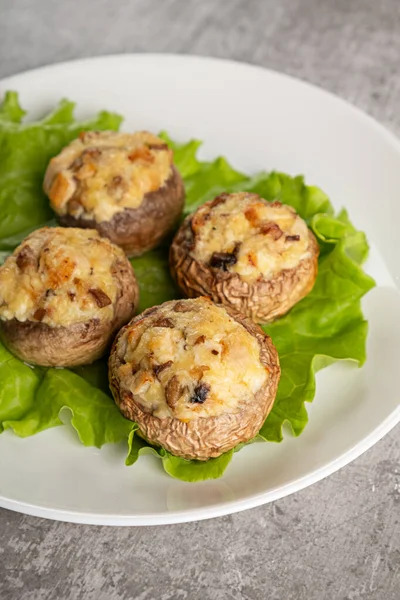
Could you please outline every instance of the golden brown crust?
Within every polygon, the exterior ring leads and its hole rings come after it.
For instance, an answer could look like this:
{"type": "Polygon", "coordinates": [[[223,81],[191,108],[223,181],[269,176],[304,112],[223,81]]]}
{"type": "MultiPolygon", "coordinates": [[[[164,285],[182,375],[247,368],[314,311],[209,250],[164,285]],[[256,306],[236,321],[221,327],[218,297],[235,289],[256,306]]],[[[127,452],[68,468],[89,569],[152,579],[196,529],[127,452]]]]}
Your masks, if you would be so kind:
{"type": "Polygon", "coordinates": [[[191,253],[195,240],[191,225],[193,215],[189,215],[182,224],[175,236],[170,249],[170,267],[172,276],[185,295],[190,298],[205,295],[210,297],[213,301],[238,310],[258,323],[267,323],[283,315],[310,292],[313,287],[317,275],[318,265],[319,246],[313,233],[309,230],[309,245],[310,257],[304,259],[294,268],[282,270],[275,276],[267,280],[261,276],[254,282],[243,280],[238,273],[234,273],[218,268],[214,268],[203,262],[196,260],[191,253]]]}
{"type": "MultiPolygon", "coordinates": [[[[124,389],[116,375],[122,362],[117,352],[117,342],[124,330],[154,314],[154,308],[148,310],[133,319],[126,327],[121,330],[113,344],[109,361],[109,382],[116,403],[125,417],[138,423],[141,433],[149,442],[161,446],[173,454],[186,459],[206,460],[210,458],[217,457],[243,442],[249,441],[257,434],[273,405],[276,395],[280,374],[279,360],[277,352],[270,338],[252,321],[231,308],[224,307],[228,314],[239,323],[257,340],[260,348],[260,363],[270,371],[266,382],[255,395],[255,401],[248,403],[238,412],[223,413],[221,416],[203,417],[186,422],[170,417],[161,419],[143,410],[132,393],[124,389]]],[[[168,304],[177,303],[179,307],[186,301],[172,301],[168,304]]]]}
{"type": "Polygon", "coordinates": [[[168,233],[172,230],[180,216],[184,205],[185,193],[182,179],[176,168],[172,166],[172,175],[160,189],[146,194],[140,206],[136,209],[128,208],[114,215],[110,221],[97,222],[93,219],[77,218],[69,214],[57,217],[61,225],[71,227],[92,228],[98,230],[101,236],[109,238],[112,242],[121,247],[129,257],[137,256],[157,246],[168,233]]]}
{"type": "Polygon", "coordinates": [[[110,343],[115,332],[131,318],[137,308],[139,299],[139,289],[132,267],[127,259],[118,258],[113,264],[112,271],[118,286],[118,295],[115,302],[114,315],[113,319],[102,322],[98,319],[92,319],[85,323],[76,323],[67,327],[53,327],[41,322],[28,321],[21,322],[14,318],[10,320],[0,321],[0,334],[2,339],[11,352],[24,361],[31,364],[43,366],[50,366],[71,367],[90,363],[101,357],[105,352],[110,343]]]}

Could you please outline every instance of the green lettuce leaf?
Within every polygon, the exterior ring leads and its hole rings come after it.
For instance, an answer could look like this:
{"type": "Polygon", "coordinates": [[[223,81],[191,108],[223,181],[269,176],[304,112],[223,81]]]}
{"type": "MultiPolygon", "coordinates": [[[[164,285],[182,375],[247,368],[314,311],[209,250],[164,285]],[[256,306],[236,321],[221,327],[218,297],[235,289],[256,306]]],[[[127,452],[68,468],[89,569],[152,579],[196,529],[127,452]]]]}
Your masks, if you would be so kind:
{"type": "Polygon", "coordinates": [[[166,132],[161,132],[160,136],[170,147],[174,153],[174,161],[176,165],[179,165],[179,171],[182,177],[186,180],[191,175],[197,172],[201,167],[201,163],[197,158],[197,152],[202,143],[198,140],[190,140],[188,143],[180,144],[172,140],[166,132]]]}
{"type": "Polygon", "coordinates": [[[151,251],[140,257],[131,259],[131,263],[133,267],[139,283],[140,291],[140,295],[138,312],[142,312],[145,309],[179,297],[180,293],[178,289],[170,276],[168,255],[169,251],[168,247],[162,246],[161,248],[151,251]]]}
{"type": "MultiPolygon", "coordinates": [[[[310,294],[293,308],[286,316],[264,328],[274,341],[280,357],[282,373],[276,401],[260,432],[263,438],[270,441],[282,441],[282,425],[287,422],[296,436],[302,432],[308,420],[304,402],[313,400],[315,393],[315,372],[337,360],[353,360],[362,365],[366,357],[366,340],[368,325],[363,316],[360,304],[360,298],[374,286],[374,281],[364,273],[357,259],[363,259],[366,255],[368,248],[364,234],[354,231],[350,224],[343,230],[339,221],[324,215],[324,223],[332,232],[337,222],[336,235],[341,236],[333,243],[332,251],[320,259],[318,276],[314,287],[310,294]]],[[[313,229],[319,240],[323,234],[318,228],[318,218],[313,224],[313,229]]]]}
{"type": "Polygon", "coordinates": [[[0,343],[0,432],[4,430],[3,421],[8,420],[19,420],[29,409],[33,405],[36,392],[39,387],[41,379],[41,374],[39,370],[33,369],[15,357],[0,343]]]}
{"type": "Polygon", "coordinates": [[[122,119],[116,114],[103,111],[90,120],[79,122],[73,118],[74,103],[63,99],[54,110],[40,121],[23,123],[22,118],[25,113],[20,106],[16,92],[7,92],[0,107],[0,250],[7,250],[10,246],[9,238],[23,232],[23,235],[50,220],[53,214],[48,201],[42,190],[44,173],[50,159],[82,131],[89,130],[117,130],[122,119]],[[6,237],[5,244],[1,242],[6,237]]]}
{"type": "Polygon", "coordinates": [[[14,123],[20,124],[22,119],[26,113],[19,105],[18,94],[14,91],[6,91],[3,101],[0,106],[0,122],[1,126],[14,123]]]}
{"type": "MultiPolygon", "coordinates": [[[[294,207],[314,232],[320,245],[319,273],[313,291],[284,317],[265,327],[278,349],[282,368],[282,375],[275,404],[255,441],[282,441],[282,427],[287,423],[295,436],[302,432],[308,420],[305,404],[315,397],[315,372],[338,360],[350,360],[362,365],[365,360],[367,328],[361,309],[360,299],[375,283],[363,272],[362,265],[369,253],[366,237],[352,225],[345,209],[335,215],[328,197],[319,188],[306,185],[303,178],[274,172],[248,176],[236,170],[222,156],[210,162],[199,160],[197,154],[201,142],[192,140],[185,144],[177,144],[163,131],[162,136],[173,149],[175,162],[184,179],[187,193],[185,215],[219,193],[243,190],[257,193],[268,200],[276,199],[294,207]]],[[[113,402],[108,385],[106,360],[72,370],[31,368],[14,357],[0,343],[0,431],[10,427],[17,435],[28,436],[62,423],[60,416],[66,408],[82,444],[98,446],[126,439],[128,447],[127,465],[133,465],[141,454],[150,453],[159,458],[166,473],[184,481],[197,481],[220,477],[232,458],[233,451],[208,461],[187,461],[149,444],[139,434],[137,424],[124,419],[113,402]]],[[[40,189],[48,159],[83,129],[118,129],[120,117],[103,111],[92,122],[76,123],[73,117],[73,103],[63,99],[56,109],[40,122],[21,124],[24,113],[14,92],[8,92],[0,108],[0,261],[31,231],[46,221],[52,227],[51,212],[40,189]]],[[[139,311],[179,296],[179,291],[170,277],[168,261],[168,243],[132,261],[138,280],[141,294],[139,311]]]]}
{"type": "MultiPolygon", "coordinates": [[[[32,376],[27,386],[28,378],[20,376],[26,388],[20,392],[18,406],[15,404],[15,417],[11,417],[8,410],[7,420],[3,420],[2,425],[4,429],[11,428],[19,437],[27,437],[49,428],[64,424],[59,416],[63,409],[67,409],[71,416],[71,423],[78,435],[80,440],[84,445],[100,447],[106,443],[113,443],[126,439],[135,424],[125,419],[109,396],[74,373],[66,369],[60,369],[50,368],[44,375],[40,385],[35,385],[32,376]]],[[[15,381],[15,377],[6,372],[5,383],[15,381]]],[[[11,388],[6,396],[9,402],[13,392],[11,388]]],[[[0,372],[0,377],[4,374],[0,372]]]]}
{"type": "Polygon", "coordinates": [[[151,454],[162,460],[162,465],[165,471],[172,477],[188,482],[193,482],[214,479],[221,477],[232,458],[234,450],[224,453],[222,456],[205,461],[191,460],[185,460],[173,455],[162,448],[156,447],[150,444],[138,435],[138,428],[132,429],[128,437],[128,456],[126,460],[126,465],[129,466],[135,463],[141,454],[151,454]]]}

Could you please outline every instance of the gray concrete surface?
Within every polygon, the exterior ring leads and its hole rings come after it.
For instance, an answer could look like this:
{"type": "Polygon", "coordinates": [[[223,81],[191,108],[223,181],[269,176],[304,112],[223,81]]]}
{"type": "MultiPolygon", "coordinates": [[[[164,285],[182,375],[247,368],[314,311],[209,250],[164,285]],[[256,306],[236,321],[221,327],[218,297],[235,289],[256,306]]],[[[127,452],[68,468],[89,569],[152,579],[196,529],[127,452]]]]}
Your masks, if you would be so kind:
{"type": "MultiPolygon", "coordinates": [[[[134,529],[90,527],[51,522],[0,510],[0,600],[127,600],[131,598],[143,600],[265,600],[400,600],[400,446],[399,427],[363,456],[331,477],[291,497],[257,509],[210,521],[176,526],[134,529]]],[[[49,0],[0,0],[0,77],[61,60],[108,53],[153,51],[201,54],[243,60],[287,72],[327,88],[360,106],[400,135],[400,2],[396,0],[207,0],[71,0],[62,3],[49,0]]]]}

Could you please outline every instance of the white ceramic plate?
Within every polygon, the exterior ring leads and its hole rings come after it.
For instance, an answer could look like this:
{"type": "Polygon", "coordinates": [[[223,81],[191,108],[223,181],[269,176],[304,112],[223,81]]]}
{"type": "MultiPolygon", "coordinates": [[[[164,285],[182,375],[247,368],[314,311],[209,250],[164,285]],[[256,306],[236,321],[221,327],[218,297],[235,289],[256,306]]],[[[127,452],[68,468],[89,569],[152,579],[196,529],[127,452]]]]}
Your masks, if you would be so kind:
{"type": "Polygon", "coordinates": [[[300,81],[255,67],[219,60],[178,56],[139,55],[100,58],[56,65],[8,78],[0,83],[0,95],[7,89],[19,90],[23,106],[38,116],[64,96],[77,101],[80,117],[105,108],[125,114],[124,129],[168,130],[176,140],[195,137],[205,141],[201,155],[211,158],[222,153],[238,168],[247,172],[273,168],[294,174],[305,173],[308,182],[321,186],[330,196],[336,208],[346,205],[354,222],[367,232],[372,248],[368,268],[379,284],[365,299],[364,309],[370,324],[367,362],[363,370],[341,362],[318,374],[316,400],[308,407],[310,422],[298,440],[287,434],[282,444],[254,444],[237,453],[221,480],[192,484],[175,481],[164,473],[157,459],[142,456],[134,467],[124,467],[124,445],[107,446],[100,450],[82,447],[69,427],[56,428],[27,439],[19,439],[8,431],[0,436],[0,506],[43,517],[84,523],[122,525],[143,525],[182,522],[223,515],[263,504],[301,489],[336,471],[373,445],[400,420],[399,392],[400,298],[397,288],[400,274],[400,250],[398,226],[400,219],[400,143],[375,121],[338,98],[300,81]]]}

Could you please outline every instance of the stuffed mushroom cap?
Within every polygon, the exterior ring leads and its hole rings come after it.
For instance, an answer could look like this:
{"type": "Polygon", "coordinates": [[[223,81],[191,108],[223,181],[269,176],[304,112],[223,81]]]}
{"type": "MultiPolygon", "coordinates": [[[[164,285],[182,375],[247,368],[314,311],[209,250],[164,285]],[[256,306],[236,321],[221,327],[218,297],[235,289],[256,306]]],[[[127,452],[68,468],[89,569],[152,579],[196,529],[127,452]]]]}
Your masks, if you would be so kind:
{"type": "Polygon", "coordinates": [[[123,248],[127,255],[136,256],[156,246],[175,224],[181,213],[184,201],[184,188],[182,180],[173,163],[173,154],[166,143],[158,137],[146,131],[133,133],[93,132],[83,133],[62,150],[60,154],[51,159],[44,178],[44,191],[48,195],[52,207],[62,225],[94,228],[123,248]]]}
{"type": "Polygon", "coordinates": [[[108,240],[100,237],[97,231],[71,228],[51,228],[45,227],[30,234],[0,268],[0,334],[7,347],[20,359],[32,364],[47,366],[73,366],[91,363],[103,354],[112,340],[114,333],[133,316],[138,304],[138,285],[132,268],[123,251],[108,240]]]}
{"type": "Polygon", "coordinates": [[[176,234],[170,250],[171,273],[179,286],[188,298],[206,294],[215,301],[232,307],[260,323],[266,323],[284,314],[296,303],[311,291],[317,275],[319,247],[314,235],[294,209],[279,202],[268,202],[255,194],[243,193],[223,194],[201,206],[195,213],[187,217],[176,234]]]}
{"type": "Polygon", "coordinates": [[[135,318],[118,333],[109,360],[109,382],[116,402],[125,417],[138,423],[141,433],[149,442],[161,446],[173,454],[188,459],[204,460],[218,456],[239,444],[250,440],[257,434],[272,407],[276,394],[280,373],[278,355],[270,338],[253,322],[231,309],[216,305],[207,298],[202,297],[192,300],[174,300],[148,310],[135,318]]]}

